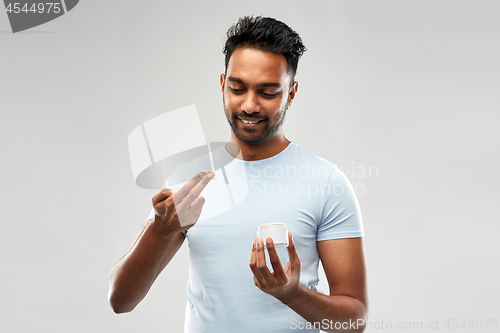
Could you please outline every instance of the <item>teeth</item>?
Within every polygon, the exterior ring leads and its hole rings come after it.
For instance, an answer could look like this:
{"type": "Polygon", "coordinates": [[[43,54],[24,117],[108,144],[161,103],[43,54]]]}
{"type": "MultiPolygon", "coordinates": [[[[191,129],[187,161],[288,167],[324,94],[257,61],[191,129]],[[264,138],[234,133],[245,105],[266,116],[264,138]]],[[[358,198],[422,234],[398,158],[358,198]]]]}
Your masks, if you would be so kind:
{"type": "Polygon", "coordinates": [[[260,121],[261,120],[252,121],[248,121],[240,118],[244,123],[249,124],[254,124],[260,121]]]}

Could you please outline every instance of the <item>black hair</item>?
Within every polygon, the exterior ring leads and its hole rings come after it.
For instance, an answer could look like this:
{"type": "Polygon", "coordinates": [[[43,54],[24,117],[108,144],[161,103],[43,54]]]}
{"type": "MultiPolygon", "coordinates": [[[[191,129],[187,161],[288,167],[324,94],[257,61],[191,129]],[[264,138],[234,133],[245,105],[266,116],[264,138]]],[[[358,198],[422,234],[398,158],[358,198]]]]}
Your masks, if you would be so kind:
{"type": "Polygon", "coordinates": [[[235,49],[242,47],[253,48],[267,52],[281,54],[285,56],[288,66],[288,72],[291,77],[291,81],[293,84],[297,68],[299,59],[306,50],[299,35],[286,24],[273,18],[259,16],[255,17],[251,16],[246,16],[239,19],[238,22],[230,27],[227,32],[227,39],[223,51],[225,58],[225,71],[227,72],[228,63],[231,56],[235,49]]]}

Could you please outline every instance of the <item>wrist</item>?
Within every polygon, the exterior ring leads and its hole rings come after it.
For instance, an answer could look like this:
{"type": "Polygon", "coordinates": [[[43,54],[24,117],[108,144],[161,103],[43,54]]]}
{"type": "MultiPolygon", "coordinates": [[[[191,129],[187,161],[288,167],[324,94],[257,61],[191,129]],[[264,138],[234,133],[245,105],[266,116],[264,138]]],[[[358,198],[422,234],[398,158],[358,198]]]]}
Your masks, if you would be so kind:
{"type": "Polygon", "coordinates": [[[296,304],[301,303],[303,298],[303,297],[307,291],[305,287],[303,287],[299,282],[298,287],[288,293],[284,296],[279,299],[282,303],[290,307],[290,308],[294,308],[296,304]]]}
{"type": "Polygon", "coordinates": [[[148,232],[149,230],[150,236],[154,238],[156,242],[163,243],[169,243],[175,235],[177,233],[170,232],[169,230],[165,230],[161,225],[163,223],[157,220],[157,216],[155,216],[148,226],[147,230],[145,231],[148,232]]]}

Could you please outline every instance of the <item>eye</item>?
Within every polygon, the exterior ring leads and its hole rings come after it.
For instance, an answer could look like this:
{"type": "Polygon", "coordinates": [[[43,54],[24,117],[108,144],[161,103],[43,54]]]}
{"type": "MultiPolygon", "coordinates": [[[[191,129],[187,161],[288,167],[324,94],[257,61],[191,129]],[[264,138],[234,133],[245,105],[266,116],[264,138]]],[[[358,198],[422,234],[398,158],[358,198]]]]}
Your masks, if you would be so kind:
{"type": "Polygon", "coordinates": [[[237,94],[240,94],[244,92],[246,90],[242,89],[238,89],[231,87],[228,88],[233,92],[237,94]]]}
{"type": "Polygon", "coordinates": [[[275,97],[278,93],[268,94],[270,93],[261,92],[261,96],[262,94],[265,98],[269,98],[270,99],[275,97]]]}

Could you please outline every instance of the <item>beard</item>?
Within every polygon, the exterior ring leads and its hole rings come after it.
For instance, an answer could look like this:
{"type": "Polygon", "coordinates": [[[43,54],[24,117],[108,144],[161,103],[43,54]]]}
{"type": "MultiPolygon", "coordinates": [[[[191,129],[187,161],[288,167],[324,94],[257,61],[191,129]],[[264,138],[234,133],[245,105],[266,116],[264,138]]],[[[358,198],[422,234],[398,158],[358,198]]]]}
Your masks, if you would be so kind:
{"type": "Polygon", "coordinates": [[[226,117],[229,124],[233,132],[240,141],[245,143],[252,144],[256,144],[261,143],[271,138],[275,134],[276,134],[284,122],[288,106],[288,102],[281,114],[280,118],[276,123],[272,124],[269,123],[269,117],[261,118],[254,117],[254,116],[243,111],[242,113],[238,114],[227,114],[225,106],[225,102],[223,102],[223,106],[226,117]],[[245,119],[258,119],[264,122],[258,129],[243,129],[238,127],[239,117],[240,116],[245,119]]]}

